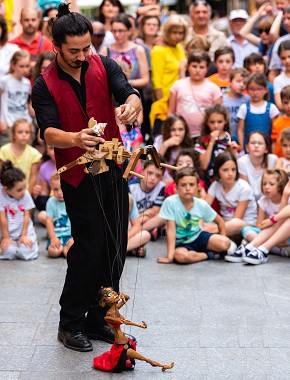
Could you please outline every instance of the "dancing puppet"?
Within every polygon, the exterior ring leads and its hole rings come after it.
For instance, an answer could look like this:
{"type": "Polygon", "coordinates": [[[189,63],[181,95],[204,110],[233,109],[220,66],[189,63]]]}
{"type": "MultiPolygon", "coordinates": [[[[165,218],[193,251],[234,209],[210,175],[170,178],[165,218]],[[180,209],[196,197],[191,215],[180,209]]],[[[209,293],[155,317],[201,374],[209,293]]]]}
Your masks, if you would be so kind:
{"type": "Polygon", "coordinates": [[[136,350],[136,344],[131,339],[126,337],[120,327],[122,324],[134,326],[146,329],[148,325],[144,321],[140,324],[127,320],[120,314],[119,309],[128,301],[130,297],[121,293],[117,293],[112,288],[108,287],[101,290],[99,305],[103,307],[109,307],[105,319],[115,336],[115,340],[110,351],[104,353],[99,356],[94,358],[94,367],[97,369],[110,372],[121,372],[124,370],[134,369],[135,363],[135,359],[145,361],[153,366],[162,367],[162,372],[175,366],[173,361],[170,365],[165,365],[147,358],[140,354],[136,350]]]}

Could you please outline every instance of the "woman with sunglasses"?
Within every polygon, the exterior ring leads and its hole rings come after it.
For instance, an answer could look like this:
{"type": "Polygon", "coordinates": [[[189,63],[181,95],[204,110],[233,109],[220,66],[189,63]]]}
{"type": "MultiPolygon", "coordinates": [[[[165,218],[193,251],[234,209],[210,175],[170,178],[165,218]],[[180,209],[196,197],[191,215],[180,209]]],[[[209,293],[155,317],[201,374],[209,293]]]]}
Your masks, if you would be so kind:
{"type": "Polygon", "coordinates": [[[267,2],[261,6],[253,16],[247,20],[246,24],[242,27],[239,33],[244,38],[254,45],[258,47],[258,50],[268,64],[271,57],[273,45],[275,41],[279,36],[276,39],[272,37],[272,34],[270,34],[271,27],[273,23],[275,18],[273,14],[273,9],[271,5],[267,2]],[[258,25],[259,37],[252,33],[253,28],[259,19],[261,19],[258,25]]]}

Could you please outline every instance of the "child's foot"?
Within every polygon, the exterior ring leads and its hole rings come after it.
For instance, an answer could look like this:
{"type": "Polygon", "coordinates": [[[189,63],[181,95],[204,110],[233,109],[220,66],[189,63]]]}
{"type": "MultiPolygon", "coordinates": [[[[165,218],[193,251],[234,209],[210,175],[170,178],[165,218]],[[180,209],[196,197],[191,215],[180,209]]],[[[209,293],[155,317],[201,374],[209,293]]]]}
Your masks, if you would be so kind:
{"type": "Polygon", "coordinates": [[[228,249],[228,252],[226,256],[225,255],[225,260],[230,262],[231,263],[242,263],[243,261],[243,257],[247,255],[245,254],[248,252],[250,252],[242,243],[235,251],[231,251],[231,253],[228,249]]]}
{"type": "Polygon", "coordinates": [[[144,245],[130,251],[127,251],[127,256],[134,257],[138,257],[142,258],[146,256],[146,246],[144,245]]]}
{"type": "Polygon", "coordinates": [[[260,249],[255,247],[255,248],[248,252],[244,258],[243,256],[243,261],[250,264],[257,265],[264,263],[266,263],[268,260],[268,253],[264,252],[260,249]]]}
{"type": "Polygon", "coordinates": [[[144,258],[146,255],[146,246],[144,245],[136,249],[136,257],[144,258]]]}

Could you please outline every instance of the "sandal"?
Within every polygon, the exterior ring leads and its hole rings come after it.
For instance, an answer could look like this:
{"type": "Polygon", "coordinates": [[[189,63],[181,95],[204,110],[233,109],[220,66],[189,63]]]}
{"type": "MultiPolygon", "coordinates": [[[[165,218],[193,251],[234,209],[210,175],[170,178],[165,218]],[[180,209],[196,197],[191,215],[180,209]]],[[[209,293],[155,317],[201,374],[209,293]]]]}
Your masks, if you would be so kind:
{"type": "Polygon", "coordinates": [[[136,249],[136,257],[144,258],[146,255],[146,246],[144,245],[136,249]]]}
{"type": "Polygon", "coordinates": [[[143,246],[141,246],[137,248],[130,251],[127,251],[127,256],[134,257],[142,258],[146,256],[146,248],[144,244],[143,246]]]}

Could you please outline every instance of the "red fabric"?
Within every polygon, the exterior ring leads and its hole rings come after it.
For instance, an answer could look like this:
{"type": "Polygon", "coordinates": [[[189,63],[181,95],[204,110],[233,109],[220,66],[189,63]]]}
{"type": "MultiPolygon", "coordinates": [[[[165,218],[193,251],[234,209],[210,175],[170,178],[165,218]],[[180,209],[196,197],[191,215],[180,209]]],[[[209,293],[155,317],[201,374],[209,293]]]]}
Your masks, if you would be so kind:
{"type": "MultiPolygon", "coordinates": [[[[109,89],[106,71],[99,56],[95,55],[89,60],[89,67],[85,74],[86,90],[86,107],[87,115],[86,115],[69,83],[65,80],[61,80],[58,76],[58,70],[55,61],[51,63],[42,75],[47,85],[49,91],[55,100],[62,130],[70,132],[76,132],[88,127],[88,118],[94,117],[97,122],[105,122],[108,124],[102,137],[106,140],[110,140],[115,137],[122,142],[119,130],[116,123],[112,98],[109,89]]],[[[76,159],[86,152],[84,150],[77,147],[63,149],[55,148],[56,165],[58,169],[76,159]]],[[[85,175],[83,165],[78,165],[60,175],[68,183],[77,188],[85,175]]]]}
{"type": "MultiPolygon", "coordinates": [[[[106,352],[97,357],[94,358],[94,368],[100,370],[104,371],[111,372],[114,370],[117,365],[121,355],[124,349],[124,345],[118,345],[114,343],[109,351],[106,352]]],[[[128,369],[132,368],[132,364],[131,361],[127,359],[125,363],[125,367],[127,367],[123,369],[128,369]]],[[[128,339],[129,340],[132,350],[133,348],[136,352],[136,345],[129,337],[128,339]]]]}
{"type": "Polygon", "coordinates": [[[39,49],[41,33],[37,31],[36,37],[28,46],[22,39],[22,34],[8,42],[18,45],[20,49],[28,51],[31,56],[36,56],[45,51],[53,51],[53,47],[52,43],[47,37],[43,35],[42,37],[42,41],[40,49],[39,49]]]}

